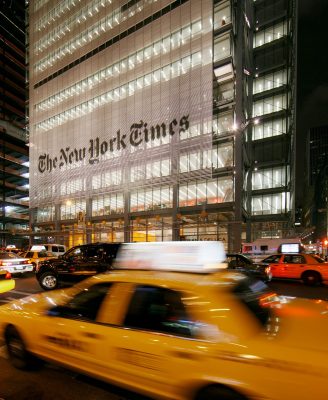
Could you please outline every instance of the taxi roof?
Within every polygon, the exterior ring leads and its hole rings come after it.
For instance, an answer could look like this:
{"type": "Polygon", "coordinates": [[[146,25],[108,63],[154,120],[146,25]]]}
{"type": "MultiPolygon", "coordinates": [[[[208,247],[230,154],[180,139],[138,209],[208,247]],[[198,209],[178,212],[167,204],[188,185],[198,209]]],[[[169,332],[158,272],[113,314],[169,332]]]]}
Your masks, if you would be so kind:
{"type": "Polygon", "coordinates": [[[149,242],[127,243],[121,245],[113,265],[115,269],[140,270],[173,271],[177,271],[186,273],[199,273],[201,274],[216,271],[222,268],[227,268],[224,262],[226,258],[223,243],[216,241],[191,241],[187,242],[181,241],[173,241],[169,242],[149,242]]]}
{"type": "Polygon", "coordinates": [[[197,287],[212,287],[230,288],[238,284],[245,276],[239,272],[228,270],[221,270],[218,272],[204,274],[180,272],[145,270],[112,270],[104,274],[96,275],[90,278],[90,280],[105,282],[109,281],[116,282],[123,282],[147,285],[157,285],[169,287],[183,287],[191,289],[197,287]]]}

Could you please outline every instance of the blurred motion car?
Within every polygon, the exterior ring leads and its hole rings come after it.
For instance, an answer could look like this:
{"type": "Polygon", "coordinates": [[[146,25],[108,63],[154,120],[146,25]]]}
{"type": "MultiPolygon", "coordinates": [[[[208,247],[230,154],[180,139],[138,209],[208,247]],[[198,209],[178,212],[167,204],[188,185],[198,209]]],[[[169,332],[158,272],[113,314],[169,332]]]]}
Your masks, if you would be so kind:
{"type": "Polygon", "coordinates": [[[236,270],[245,274],[264,281],[265,282],[269,282],[272,277],[271,270],[270,266],[257,263],[253,262],[250,258],[242,254],[238,253],[227,253],[227,259],[228,269],[236,270]]]}
{"type": "Polygon", "coordinates": [[[0,252],[0,270],[5,270],[11,273],[12,274],[20,274],[33,271],[33,266],[28,258],[21,257],[16,254],[11,252],[1,251],[0,252]]]}
{"type": "Polygon", "coordinates": [[[328,262],[327,262],[318,256],[313,254],[297,253],[283,253],[279,254],[275,254],[268,257],[261,261],[261,264],[270,267],[273,280],[274,278],[293,279],[302,280],[304,284],[313,286],[328,281],[328,262]]]}
{"type": "Polygon", "coordinates": [[[3,293],[11,290],[15,288],[15,282],[12,278],[10,272],[4,270],[0,270],[0,293],[3,293]]]}
{"type": "Polygon", "coordinates": [[[39,263],[36,269],[36,277],[41,287],[45,290],[50,290],[55,289],[62,283],[71,283],[91,276],[95,274],[104,272],[110,269],[115,258],[120,245],[119,243],[94,243],[76,246],[67,251],[65,254],[56,258],[46,260],[39,263]]]}
{"type": "Polygon", "coordinates": [[[203,251],[190,246],[171,245],[166,253],[163,246],[140,246],[136,244],[129,249],[122,247],[111,273],[96,275],[70,288],[39,294],[9,303],[0,307],[0,337],[4,338],[10,361],[17,368],[35,367],[38,359],[48,360],[156,399],[177,400],[284,400],[326,400],[328,369],[326,358],[328,347],[326,338],[328,333],[327,302],[279,298],[262,282],[225,268],[217,269],[225,259],[220,249],[214,257],[202,241],[203,251]],[[194,257],[194,264],[189,264],[194,257]]]}
{"type": "Polygon", "coordinates": [[[40,262],[50,259],[53,259],[57,257],[52,253],[48,251],[44,250],[35,250],[33,251],[28,251],[21,254],[22,257],[27,258],[31,261],[34,270],[36,271],[38,268],[40,262]]]}

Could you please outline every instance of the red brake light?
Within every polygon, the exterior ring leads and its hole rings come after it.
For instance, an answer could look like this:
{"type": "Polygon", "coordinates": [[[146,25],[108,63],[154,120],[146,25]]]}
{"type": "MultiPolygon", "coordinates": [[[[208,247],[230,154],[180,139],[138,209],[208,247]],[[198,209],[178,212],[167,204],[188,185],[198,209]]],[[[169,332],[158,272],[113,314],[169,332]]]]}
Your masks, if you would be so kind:
{"type": "Polygon", "coordinates": [[[11,273],[9,272],[7,272],[5,276],[5,279],[11,279],[11,273]]]}
{"type": "Polygon", "coordinates": [[[271,293],[265,294],[259,298],[259,302],[262,307],[271,307],[280,303],[279,299],[276,293],[272,292],[271,293]]]}
{"type": "Polygon", "coordinates": [[[75,267],[69,267],[69,272],[74,272],[75,271],[75,267]]]}

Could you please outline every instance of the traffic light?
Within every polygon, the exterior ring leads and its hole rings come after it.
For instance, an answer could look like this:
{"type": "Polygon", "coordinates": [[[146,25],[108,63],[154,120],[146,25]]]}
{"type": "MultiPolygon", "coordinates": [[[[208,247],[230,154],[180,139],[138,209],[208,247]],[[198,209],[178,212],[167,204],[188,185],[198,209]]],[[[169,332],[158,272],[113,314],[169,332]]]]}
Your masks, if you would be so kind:
{"type": "Polygon", "coordinates": [[[302,222],[302,208],[298,207],[295,210],[295,223],[294,221],[295,226],[300,226],[302,222]]]}

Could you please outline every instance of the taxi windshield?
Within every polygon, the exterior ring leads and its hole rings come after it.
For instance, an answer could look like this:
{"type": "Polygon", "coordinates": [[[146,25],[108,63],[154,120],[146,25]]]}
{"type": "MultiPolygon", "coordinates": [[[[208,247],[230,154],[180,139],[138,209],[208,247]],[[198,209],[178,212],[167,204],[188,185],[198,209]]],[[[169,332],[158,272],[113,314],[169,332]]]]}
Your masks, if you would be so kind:
{"type": "Polygon", "coordinates": [[[246,278],[239,283],[234,289],[234,293],[242,302],[254,315],[262,325],[266,325],[271,314],[271,309],[272,305],[277,303],[277,297],[268,287],[264,282],[250,278],[246,278]]]}

